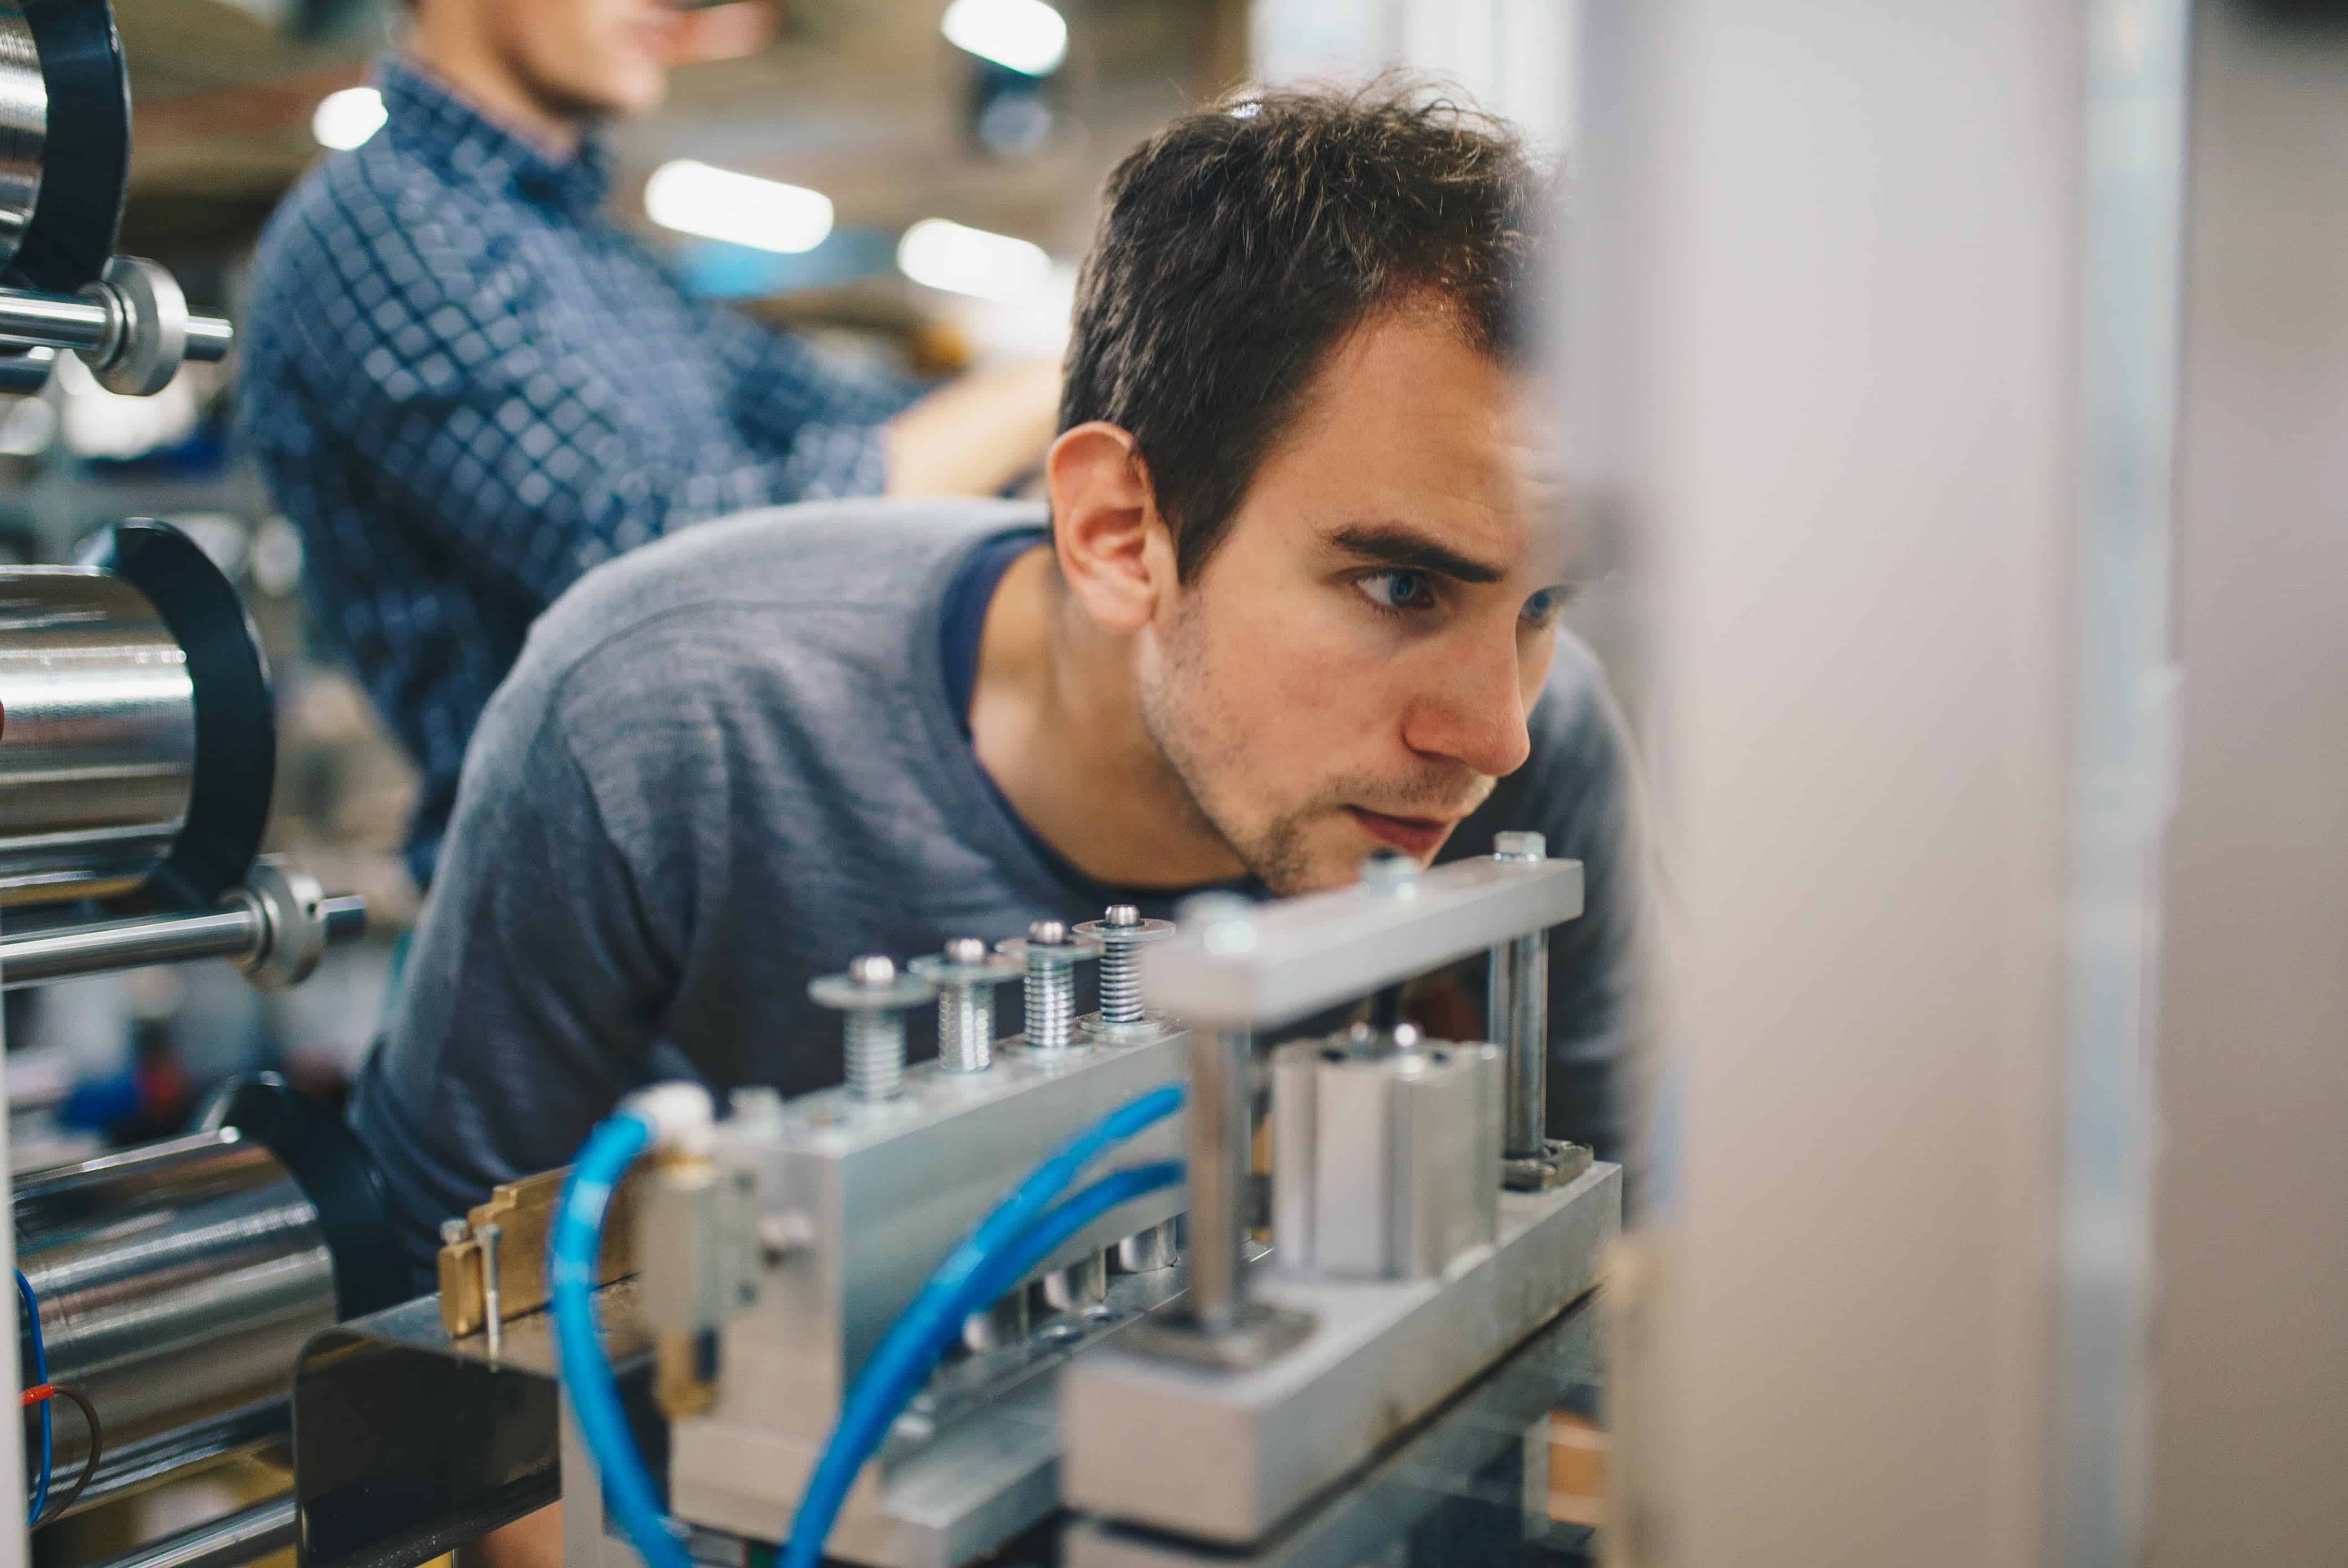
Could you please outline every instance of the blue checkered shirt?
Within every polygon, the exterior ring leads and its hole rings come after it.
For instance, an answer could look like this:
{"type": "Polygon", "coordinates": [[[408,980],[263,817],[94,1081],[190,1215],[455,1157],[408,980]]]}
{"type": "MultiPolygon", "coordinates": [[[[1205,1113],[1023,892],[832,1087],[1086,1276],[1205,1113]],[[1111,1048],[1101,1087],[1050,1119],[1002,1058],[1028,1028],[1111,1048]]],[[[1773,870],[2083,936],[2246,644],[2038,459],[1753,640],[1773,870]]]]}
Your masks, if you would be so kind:
{"type": "Polygon", "coordinates": [[[241,425],[274,494],[304,538],[306,588],[315,621],[344,652],[424,777],[407,856],[420,885],[427,882],[453,805],[463,750],[488,698],[517,657],[531,620],[592,566],[692,523],[776,502],[878,493],[884,478],[879,427],[913,395],[899,378],[847,365],[725,308],[691,298],[644,247],[602,215],[610,176],[599,148],[560,163],[480,115],[411,64],[391,60],[380,72],[387,126],[358,149],[327,158],[283,202],[260,242],[243,329],[241,425]]]}

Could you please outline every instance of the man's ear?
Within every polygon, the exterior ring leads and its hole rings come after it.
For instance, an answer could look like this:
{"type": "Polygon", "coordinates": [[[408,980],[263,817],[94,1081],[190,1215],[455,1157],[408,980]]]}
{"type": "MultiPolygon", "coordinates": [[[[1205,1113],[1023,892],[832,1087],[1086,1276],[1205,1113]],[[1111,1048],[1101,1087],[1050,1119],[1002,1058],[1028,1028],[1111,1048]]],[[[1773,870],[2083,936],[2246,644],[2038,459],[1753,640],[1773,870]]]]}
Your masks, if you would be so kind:
{"type": "Polygon", "coordinates": [[[1097,420],[1075,426],[1056,438],[1045,462],[1056,552],[1064,581],[1097,623],[1109,631],[1136,632],[1148,625],[1176,581],[1171,536],[1157,507],[1146,465],[1129,431],[1097,420]]]}

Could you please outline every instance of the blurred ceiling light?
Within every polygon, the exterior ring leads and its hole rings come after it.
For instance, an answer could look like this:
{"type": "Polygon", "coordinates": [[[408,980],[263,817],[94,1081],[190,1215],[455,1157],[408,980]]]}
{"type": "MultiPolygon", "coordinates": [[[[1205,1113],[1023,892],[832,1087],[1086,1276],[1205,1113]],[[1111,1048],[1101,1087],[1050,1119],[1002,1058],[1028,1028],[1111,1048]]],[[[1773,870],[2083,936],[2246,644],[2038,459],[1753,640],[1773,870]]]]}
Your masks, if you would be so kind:
{"type": "Polygon", "coordinates": [[[1059,13],[1042,0],[953,0],[942,18],[942,28],[948,40],[964,51],[1025,75],[1042,77],[1057,69],[1066,56],[1068,27],[1059,13]]]}
{"type": "Polygon", "coordinates": [[[833,203],[819,192],[681,159],[662,165],[650,178],[644,196],[647,216],[664,227],[770,251],[794,253],[813,250],[830,233],[834,220],[833,203]]]}
{"type": "Polygon", "coordinates": [[[345,150],[360,147],[384,125],[386,115],[379,91],[372,87],[355,87],[335,91],[322,100],[314,109],[311,126],[316,141],[328,149],[345,150]]]}
{"type": "Polygon", "coordinates": [[[996,301],[1015,300],[1044,285],[1050,273],[1049,258],[1040,247],[1025,241],[933,218],[912,224],[900,241],[897,256],[899,268],[913,281],[932,288],[996,301]]]}

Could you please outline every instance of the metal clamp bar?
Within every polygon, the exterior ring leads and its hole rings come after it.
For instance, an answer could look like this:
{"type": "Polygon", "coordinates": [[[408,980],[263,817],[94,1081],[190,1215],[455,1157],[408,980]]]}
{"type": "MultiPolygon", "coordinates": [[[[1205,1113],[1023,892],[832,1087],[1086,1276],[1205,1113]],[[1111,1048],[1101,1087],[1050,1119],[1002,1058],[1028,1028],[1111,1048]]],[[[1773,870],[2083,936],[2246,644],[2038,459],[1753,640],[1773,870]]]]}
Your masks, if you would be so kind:
{"type": "Polygon", "coordinates": [[[1583,907],[1582,866],[1577,860],[1516,863],[1477,858],[1426,871],[1402,894],[1359,886],[1259,907],[1246,922],[1185,932],[1141,953],[1141,984],[1146,1002],[1202,1027],[1264,1030],[1279,1027],[1466,957],[1579,917],[1583,907]]]}

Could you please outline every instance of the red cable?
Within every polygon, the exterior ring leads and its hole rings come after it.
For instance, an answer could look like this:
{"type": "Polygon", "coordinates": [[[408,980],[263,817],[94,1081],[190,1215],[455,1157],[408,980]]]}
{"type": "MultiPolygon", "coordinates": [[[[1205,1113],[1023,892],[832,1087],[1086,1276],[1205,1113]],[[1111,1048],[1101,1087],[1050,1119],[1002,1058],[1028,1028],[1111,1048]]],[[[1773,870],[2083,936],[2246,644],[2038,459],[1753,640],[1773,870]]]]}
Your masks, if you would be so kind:
{"type": "Polygon", "coordinates": [[[42,1383],[23,1389],[20,1400],[20,1407],[27,1408],[54,1398],[56,1390],[53,1384],[42,1383]]]}

